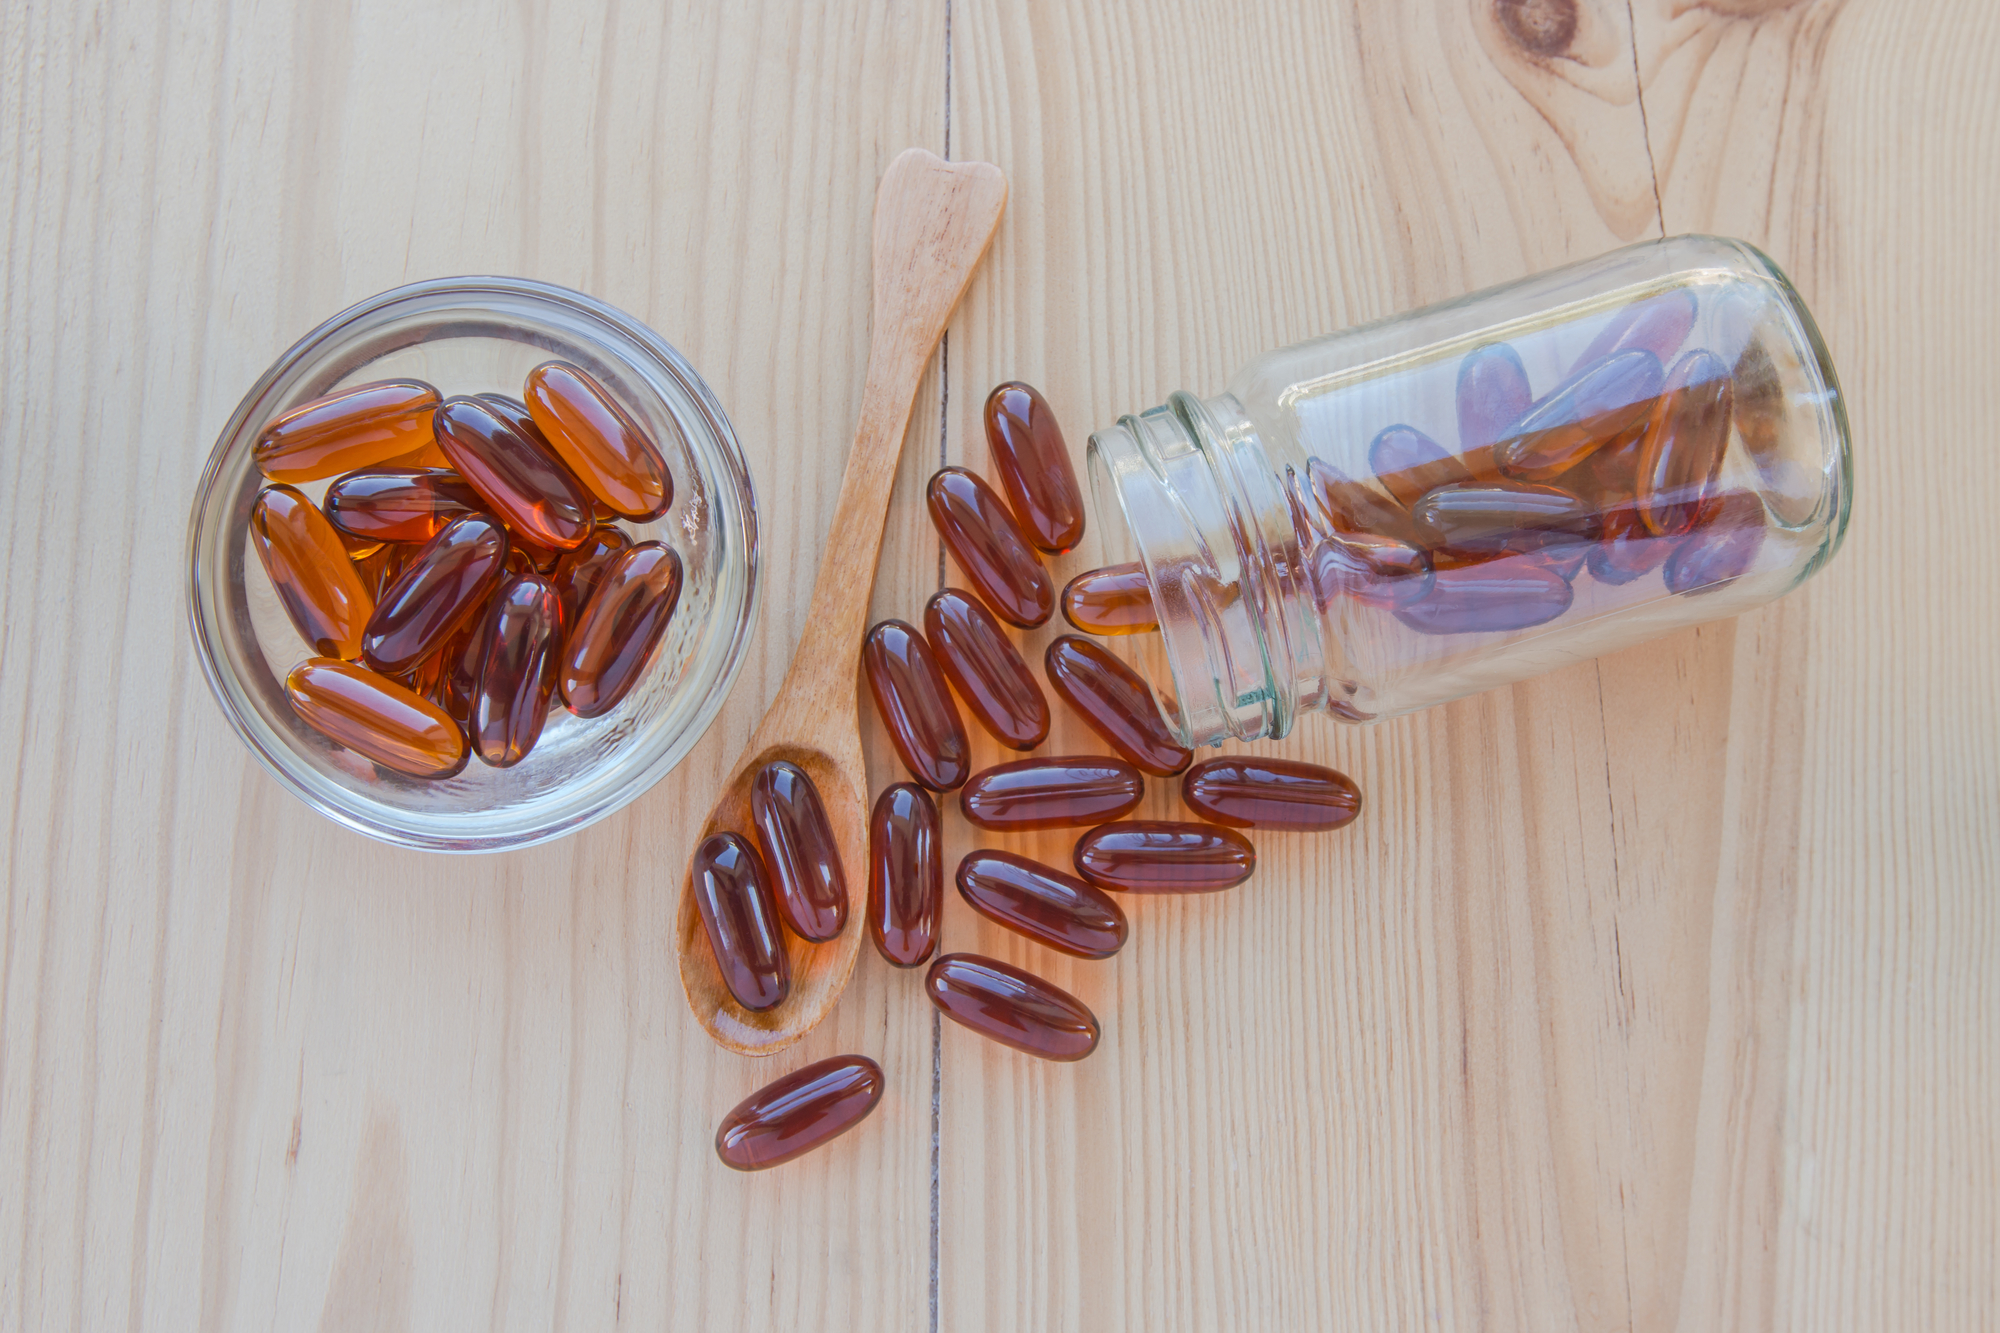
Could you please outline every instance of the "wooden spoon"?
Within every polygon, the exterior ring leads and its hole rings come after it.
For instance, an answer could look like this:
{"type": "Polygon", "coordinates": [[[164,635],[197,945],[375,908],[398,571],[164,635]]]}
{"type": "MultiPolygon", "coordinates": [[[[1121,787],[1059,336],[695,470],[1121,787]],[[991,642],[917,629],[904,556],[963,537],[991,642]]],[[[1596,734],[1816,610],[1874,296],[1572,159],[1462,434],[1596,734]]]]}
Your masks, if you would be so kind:
{"type": "Polygon", "coordinates": [[[802,768],[819,790],[836,838],[851,900],[847,926],[836,939],[815,945],[786,933],[792,976],[787,999],[769,1010],[754,1013],[738,1005],[721,977],[694,899],[691,867],[684,877],[674,936],[681,980],[695,1017],[716,1042],[743,1055],[771,1055],[803,1037],[828,1013],[850,978],[866,927],[868,786],[859,737],[856,672],[889,500],[913,400],[930,357],[997,226],[1008,193],[1004,175],[988,162],[950,163],[914,147],[893,160],[879,184],[873,227],[872,333],[861,414],[801,639],[779,692],[726,781],[695,845],[717,831],[734,830],[754,838],[749,796],[756,774],[770,761],[787,760],[802,768]]]}

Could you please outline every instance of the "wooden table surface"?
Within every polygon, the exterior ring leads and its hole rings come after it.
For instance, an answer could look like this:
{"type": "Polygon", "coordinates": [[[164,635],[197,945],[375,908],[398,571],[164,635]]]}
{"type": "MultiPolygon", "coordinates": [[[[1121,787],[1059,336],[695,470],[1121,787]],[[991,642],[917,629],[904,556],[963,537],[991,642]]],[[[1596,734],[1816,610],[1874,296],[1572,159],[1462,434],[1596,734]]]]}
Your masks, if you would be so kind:
{"type": "MultiPolygon", "coordinates": [[[[1982,526],[2000,481],[1991,394],[2000,352],[2000,9],[1982,0],[1313,0],[1309,3],[873,0],[712,4],[14,3],[0,12],[0,157],[6,188],[0,487],[6,510],[0,747],[9,761],[0,996],[0,1329],[1976,1329],[2000,1317],[2000,577],[1982,526]],[[1133,941],[1110,963],[1062,961],[947,904],[944,943],[1025,963],[1078,992],[1104,1021],[1103,1047],[1080,1066],[1042,1065],[937,1021],[914,976],[866,955],[836,1014],[806,1042],[765,1063],[716,1051],[686,1013],[666,941],[693,823],[784,671],[862,391],[870,208],[878,171],[906,145],[999,163],[1012,181],[1009,213],[917,402],[876,589],[876,613],[914,617],[944,570],[919,492],[940,458],[985,467],[978,404],[1003,377],[1042,385],[1080,450],[1089,430],[1182,386],[1211,393],[1257,352],[1666,232],[1721,231],[1767,248],[1818,313],[1851,401],[1857,482],[1846,549],[1779,605],[1370,730],[1310,720],[1281,750],[1350,772],[1368,794],[1362,821],[1333,837],[1260,836],[1257,878],[1223,896],[1135,905],[1133,941]],[[379,847],[312,814],[252,762],[207,692],[184,629],[184,519],[203,460],[240,394],[296,336],[348,303],[414,278],[490,271],[566,283],[633,312],[686,352],[712,383],[750,454],[764,523],[762,622],[728,708],[682,767],[624,812],[560,843],[505,856],[450,858],[379,847]],[[710,1145],[718,1116],[766,1079],[845,1050],[879,1059],[890,1089],[873,1119],[823,1153],[757,1177],[724,1170],[710,1145]]],[[[871,719],[873,777],[894,768],[871,719]]],[[[972,843],[953,812],[947,865],[972,843]]]]}

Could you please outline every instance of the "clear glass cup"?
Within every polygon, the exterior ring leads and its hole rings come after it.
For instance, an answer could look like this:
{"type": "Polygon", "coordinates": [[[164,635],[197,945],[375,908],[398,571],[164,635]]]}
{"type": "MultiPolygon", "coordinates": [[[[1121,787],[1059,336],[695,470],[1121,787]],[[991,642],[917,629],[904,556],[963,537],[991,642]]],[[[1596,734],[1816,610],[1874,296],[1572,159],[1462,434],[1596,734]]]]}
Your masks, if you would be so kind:
{"type": "Polygon", "coordinates": [[[1789,591],[1832,557],[1846,528],[1852,481],[1848,421],[1830,358],[1803,300],[1769,259],[1742,241],[1688,235],[1644,244],[1259,357],[1213,399],[1184,392],[1091,436],[1088,466],[1109,558],[1144,564],[1161,632],[1122,639],[1159,691],[1165,719],[1187,745],[1282,736],[1308,711],[1361,723],[1411,712],[1755,607],[1789,591]]]}
{"type": "MultiPolygon", "coordinates": [[[[464,277],[417,282],[374,296],[336,315],[296,343],[251,388],[222,430],[194,500],[188,550],[190,624],[200,664],[228,720],[263,765],[306,804],[342,825],[389,843],[438,851],[477,852],[528,846],[580,829],[637,798],[689,752],[718,712],[744,659],[758,594],[757,521],[751,478],[730,424],[712,392],[684,357],[646,326],[600,301],[557,286],[506,277],[464,277]],[[672,508],[654,523],[622,525],[638,539],[666,541],[683,559],[685,582],[676,614],[643,679],[615,710],[588,721],[557,708],[531,754],[517,766],[495,770],[474,759],[451,779],[430,782],[384,770],[299,721],[282,686],[291,667],[313,655],[290,622],[248,540],[251,508],[264,479],[252,460],[253,442],[267,423],[299,403],[357,382],[414,377],[451,395],[501,391],[519,398],[528,370],[553,358],[575,363],[593,374],[660,443],[676,486],[672,508]]],[[[300,487],[318,501],[328,482],[300,487]]]]}

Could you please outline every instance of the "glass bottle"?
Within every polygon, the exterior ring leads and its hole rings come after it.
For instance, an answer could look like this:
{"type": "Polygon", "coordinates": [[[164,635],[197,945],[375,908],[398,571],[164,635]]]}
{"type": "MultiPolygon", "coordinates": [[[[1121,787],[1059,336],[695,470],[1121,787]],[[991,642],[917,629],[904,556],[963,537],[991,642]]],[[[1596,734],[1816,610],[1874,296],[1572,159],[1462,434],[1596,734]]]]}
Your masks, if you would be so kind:
{"type": "Polygon", "coordinates": [[[1161,693],[1164,715],[1187,745],[1285,736],[1304,711],[1365,723],[1442,703],[1772,601],[1816,571],[1840,544],[1852,486],[1848,426],[1834,371],[1816,326],[1793,286],[1767,257],[1740,241],[1690,235],[1647,243],[1259,357],[1212,399],[1183,392],[1091,436],[1087,461],[1109,560],[1144,563],[1160,632],[1124,639],[1161,693]]]}

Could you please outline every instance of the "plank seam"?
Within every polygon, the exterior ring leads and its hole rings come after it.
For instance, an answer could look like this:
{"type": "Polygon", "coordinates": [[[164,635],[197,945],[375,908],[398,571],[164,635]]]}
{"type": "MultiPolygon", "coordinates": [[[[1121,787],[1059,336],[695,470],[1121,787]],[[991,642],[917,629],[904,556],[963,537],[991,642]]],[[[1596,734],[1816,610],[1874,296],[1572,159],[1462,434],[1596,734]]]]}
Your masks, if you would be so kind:
{"type": "MultiPolygon", "coordinates": [[[[941,1179],[941,1111],[942,1089],[941,1014],[931,1005],[930,1199],[930,1238],[928,1292],[928,1327],[931,1333],[938,1333],[940,1325],[941,1179]]],[[[944,74],[942,157],[951,160],[953,37],[952,30],[953,0],[944,0],[943,44],[944,74]]],[[[939,364],[940,402],[939,469],[948,465],[949,435],[949,329],[940,337],[939,364]]],[[[940,591],[946,586],[946,559],[941,533],[937,545],[937,585],[940,591]]]]}
{"type": "Polygon", "coordinates": [[[1650,179],[1655,200],[1656,216],[1662,238],[1666,235],[1662,198],[1644,102],[1644,89],[1638,54],[1636,20],[1632,0],[1626,0],[1628,19],[1628,40],[1632,57],[1635,100],[1641,120],[1642,138],[1647,153],[1650,179]]]}

